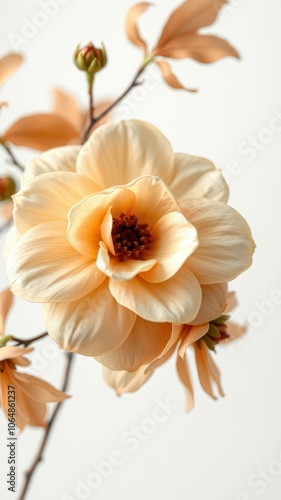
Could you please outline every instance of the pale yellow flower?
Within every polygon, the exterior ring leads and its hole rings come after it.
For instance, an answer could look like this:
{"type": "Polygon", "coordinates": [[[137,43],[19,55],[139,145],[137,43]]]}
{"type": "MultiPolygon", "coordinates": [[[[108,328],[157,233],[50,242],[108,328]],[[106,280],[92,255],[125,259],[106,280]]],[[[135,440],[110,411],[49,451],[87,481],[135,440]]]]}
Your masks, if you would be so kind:
{"type": "Polygon", "coordinates": [[[254,245],[247,223],[236,211],[226,205],[228,190],[220,172],[207,160],[183,154],[174,154],[168,141],[156,128],[145,122],[130,121],[99,127],[83,147],[67,147],[49,151],[33,161],[24,175],[24,185],[15,198],[15,228],[10,235],[7,274],[13,293],[31,301],[43,303],[44,319],[48,332],[61,348],[87,355],[100,356],[116,349],[126,342],[136,353],[138,343],[149,343],[152,352],[165,344],[170,335],[170,323],[187,324],[195,318],[200,308],[202,295],[202,286],[225,282],[233,279],[251,264],[254,245]]]}

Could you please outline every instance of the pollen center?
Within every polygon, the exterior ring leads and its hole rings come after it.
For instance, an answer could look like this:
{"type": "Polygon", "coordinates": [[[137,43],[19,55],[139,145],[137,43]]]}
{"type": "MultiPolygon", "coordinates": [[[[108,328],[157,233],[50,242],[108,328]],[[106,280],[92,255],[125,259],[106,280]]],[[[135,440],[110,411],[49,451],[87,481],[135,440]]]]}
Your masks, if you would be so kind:
{"type": "Polygon", "coordinates": [[[148,248],[151,241],[151,235],[148,229],[148,224],[146,223],[140,224],[136,216],[134,215],[126,215],[122,212],[118,218],[113,218],[112,237],[114,247],[116,254],[121,254],[128,257],[139,258],[141,253],[148,248]]]}

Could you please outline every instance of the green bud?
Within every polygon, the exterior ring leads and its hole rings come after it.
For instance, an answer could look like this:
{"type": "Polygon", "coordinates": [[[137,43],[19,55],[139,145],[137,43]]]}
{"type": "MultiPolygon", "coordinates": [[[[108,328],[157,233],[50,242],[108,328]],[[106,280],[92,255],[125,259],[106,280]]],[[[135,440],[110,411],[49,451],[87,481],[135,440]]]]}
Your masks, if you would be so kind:
{"type": "Polygon", "coordinates": [[[74,57],[74,61],[77,67],[82,71],[86,72],[91,78],[106,65],[107,59],[105,49],[103,45],[102,48],[97,48],[90,42],[88,45],[82,48],[78,46],[75,52],[74,57]]]}

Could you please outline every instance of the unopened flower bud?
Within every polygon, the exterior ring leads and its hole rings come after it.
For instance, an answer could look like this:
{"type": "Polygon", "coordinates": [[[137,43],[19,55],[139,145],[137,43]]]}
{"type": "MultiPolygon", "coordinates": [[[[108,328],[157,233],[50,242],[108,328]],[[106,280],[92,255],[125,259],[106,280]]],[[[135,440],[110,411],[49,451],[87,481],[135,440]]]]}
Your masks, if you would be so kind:
{"type": "Polygon", "coordinates": [[[106,53],[104,47],[100,48],[96,48],[91,42],[89,44],[82,48],[78,46],[75,52],[74,57],[74,61],[76,65],[81,71],[85,71],[91,78],[106,65],[107,60],[106,53]]]}
{"type": "Polygon", "coordinates": [[[9,199],[16,191],[16,186],[15,182],[12,178],[7,176],[7,177],[0,178],[0,201],[3,201],[9,199]]]}

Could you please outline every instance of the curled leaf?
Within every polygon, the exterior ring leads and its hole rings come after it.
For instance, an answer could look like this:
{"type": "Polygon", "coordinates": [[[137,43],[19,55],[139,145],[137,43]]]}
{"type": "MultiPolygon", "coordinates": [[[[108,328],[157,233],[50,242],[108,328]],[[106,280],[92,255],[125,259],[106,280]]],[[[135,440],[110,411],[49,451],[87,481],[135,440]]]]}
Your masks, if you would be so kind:
{"type": "Polygon", "coordinates": [[[197,89],[194,89],[188,88],[182,85],[177,78],[172,72],[170,66],[167,62],[161,61],[155,61],[159,68],[166,83],[171,87],[175,89],[181,89],[186,90],[190,92],[197,92],[197,89]]]}
{"type": "Polygon", "coordinates": [[[5,56],[1,58],[0,59],[0,85],[4,85],[3,84],[6,80],[17,68],[22,62],[23,61],[23,57],[19,54],[15,53],[10,53],[5,56]]]}
{"type": "Polygon", "coordinates": [[[43,151],[52,148],[68,144],[75,140],[77,137],[77,129],[67,120],[61,116],[53,114],[33,114],[35,115],[26,116],[15,122],[4,134],[3,139],[6,142],[10,142],[18,146],[24,146],[43,151]]]}
{"type": "Polygon", "coordinates": [[[145,41],[140,36],[137,24],[137,20],[140,15],[147,10],[147,9],[151,4],[147,2],[141,2],[136,4],[131,7],[127,13],[125,20],[125,31],[128,38],[133,44],[141,48],[141,49],[145,54],[147,49],[147,45],[145,41]]]}

